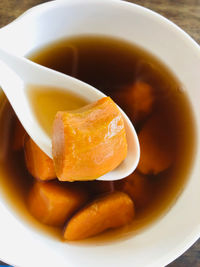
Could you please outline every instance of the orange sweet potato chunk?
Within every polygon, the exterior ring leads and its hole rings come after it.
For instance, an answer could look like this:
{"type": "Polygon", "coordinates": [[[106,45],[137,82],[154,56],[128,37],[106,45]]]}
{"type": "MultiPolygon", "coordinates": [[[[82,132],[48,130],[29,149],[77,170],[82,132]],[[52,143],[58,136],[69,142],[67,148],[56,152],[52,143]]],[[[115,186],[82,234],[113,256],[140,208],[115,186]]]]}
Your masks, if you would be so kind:
{"type": "Polygon", "coordinates": [[[94,236],[108,229],[115,228],[125,225],[131,222],[134,216],[134,206],[133,202],[130,197],[126,194],[122,192],[116,192],[110,193],[102,197],[97,199],[81,210],[72,217],[68,223],[65,229],[64,234],[64,238],[67,240],[79,240],[94,236]]]}
{"type": "Polygon", "coordinates": [[[50,180],[56,178],[55,170],[54,169],[53,160],[46,155],[34,142],[29,136],[26,136],[25,140],[24,145],[25,158],[26,166],[31,175],[36,178],[42,180],[50,180]]]}
{"type": "Polygon", "coordinates": [[[115,187],[119,190],[124,192],[129,195],[134,202],[135,204],[136,209],[139,208],[144,208],[151,201],[152,197],[152,186],[149,180],[149,179],[152,179],[143,175],[136,171],[126,178],[123,179],[114,183],[116,183],[115,187]]]}
{"type": "Polygon", "coordinates": [[[23,149],[24,143],[24,137],[25,139],[26,132],[19,120],[16,120],[15,123],[14,127],[14,131],[13,142],[12,147],[14,151],[18,151],[22,149],[23,149]]]}
{"type": "Polygon", "coordinates": [[[166,130],[165,120],[157,114],[153,114],[152,116],[146,123],[141,130],[138,135],[140,146],[141,153],[138,168],[139,171],[144,174],[153,174],[155,175],[169,168],[173,161],[172,152],[170,141],[168,134],[166,130]]]}
{"type": "Polygon", "coordinates": [[[119,92],[116,92],[115,97],[116,101],[119,105],[123,107],[123,109],[131,119],[135,125],[139,123],[151,114],[152,109],[155,98],[153,89],[150,85],[145,82],[141,81],[137,81],[131,86],[130,86],[124,90],[120,90],[119,92]]]}
{"type": "Polygon", "coordinates": [[[64,185],[59,183],[55,181],[45,182],[36,181],[29,193],[28,198],[28,207],[31,214],[38,220],[44,224],[55,226],[60,226],[64,225],[65,221],[70,218],[71,215],[84,204],[85,204],[88,199],[88,195],[87,195],[86,191],[80,189],[80,188],[72,186],[71,184],[64,185]]]}
{"type": "Polygon", "coordinates": [[[126,136],[123,119],[121,114],[115,103],[108,97],[104,97],[98,101],[75,111],[67,112],[58,112],[54,121],[53,127],[52,150],[56,174],[59,180],[64,181],[87,180],[94,180],[117,167],[125,158],[127,154],[127,145],[126,136]]]}

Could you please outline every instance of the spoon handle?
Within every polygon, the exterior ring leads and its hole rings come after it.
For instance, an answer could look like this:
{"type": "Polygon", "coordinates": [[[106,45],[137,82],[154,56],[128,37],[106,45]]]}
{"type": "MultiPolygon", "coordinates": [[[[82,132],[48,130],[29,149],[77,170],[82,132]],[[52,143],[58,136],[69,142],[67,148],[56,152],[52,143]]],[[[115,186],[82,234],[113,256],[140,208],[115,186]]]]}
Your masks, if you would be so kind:
{"type": "Polygon", "coordinates": [[[38,70],[35,65],[39,65],[25,58],[17,56],[7,51],[0,48],[0,61],[1,61],[8,67],[6,68],[10,68],[10,71],[21,78],[24,82],[25,83],[30,81],[30,78],[34,80],[34,78],[38,77],[39,72],[40,74],[40,69],[38,70]]]}
{"type": "Polygon", "coordinates": [[[51,140],[42,129],[33,115],[31,107],[29,103],[27,95],[25,91],[29,82],[30,77],[37,77],[37,68],[34,63],[24,58],[20,58],[0,49],[0,85],[10,103],[19,119],[27,132],[37,144],[37,140],[40,140],[39,146],[48,156],[52,157],[51,150],[51,140]]]}

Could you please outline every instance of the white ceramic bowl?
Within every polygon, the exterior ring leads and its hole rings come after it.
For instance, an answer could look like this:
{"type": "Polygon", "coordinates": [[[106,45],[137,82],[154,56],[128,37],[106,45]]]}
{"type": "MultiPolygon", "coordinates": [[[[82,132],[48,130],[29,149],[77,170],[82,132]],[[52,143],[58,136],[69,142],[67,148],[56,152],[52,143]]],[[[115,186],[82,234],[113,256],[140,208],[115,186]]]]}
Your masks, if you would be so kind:
{"type": "Polygon", "coordinates": [[[65,0],[57,0],[35,7],[27,12],[12,23],[0,30],[0,45],[5,48],[19,55],[25,55],[39,47],[58,39],[69,36],[83,34],[102,34],[121,38],[138,45],[155,55],[168,66],[181,82],[192,104],[196,122],[197,136],[197,142],[196,153],[188,184],[176,203],[167,214],[151,226],[139,234],[122,241],[98,245],[83,245],[63,243],[42,234],[22,220],[11,208],[0,193],[0,258],[13,265],[30,267],[41,266],[78,267],[127,266],[145,267],[166,265],[180,255],[194,243],[200,235],[200,214],[198,205],[200,201],[200,169],[199,165],[200,151],[199,145],[200,127],[200,108],[199,104],[200,90],[200,48],[185,32],[166,19],[152,11],[130,3],[113,0],[65,0]]]}

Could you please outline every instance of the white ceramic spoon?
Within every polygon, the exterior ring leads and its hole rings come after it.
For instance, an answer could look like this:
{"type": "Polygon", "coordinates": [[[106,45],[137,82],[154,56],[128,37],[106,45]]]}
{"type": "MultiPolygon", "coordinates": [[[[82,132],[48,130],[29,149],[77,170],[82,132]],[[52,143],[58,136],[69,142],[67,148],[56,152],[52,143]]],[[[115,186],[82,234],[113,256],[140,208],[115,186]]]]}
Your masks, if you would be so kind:
{"type": "MultiPolygon", "coordinates": [[[[26,91],[29,85],[51,86],[48,88],[55,87],[59,88],[62,90],[66,90],[77,94],[91,102],[95,101],[105,96],[104,94],[93,87],[79,80],[69,76],[42,66],[22,57],[18,57],[4,50],[0,49],[0,85],[25,129],[30,136],[34,141],[48,156],[52,158],[51,140],[41,127],[31,108],[26,91]]],[[[99,180],[116,180],[124,178],[133,172],[137,166],[139,160],[140,152],[139,144],[137,135],[133,126],[126,114],[121,110],[125,123],[128,146],[128,153],[126,159],[114,170],[100,177],[99,180]]]]}

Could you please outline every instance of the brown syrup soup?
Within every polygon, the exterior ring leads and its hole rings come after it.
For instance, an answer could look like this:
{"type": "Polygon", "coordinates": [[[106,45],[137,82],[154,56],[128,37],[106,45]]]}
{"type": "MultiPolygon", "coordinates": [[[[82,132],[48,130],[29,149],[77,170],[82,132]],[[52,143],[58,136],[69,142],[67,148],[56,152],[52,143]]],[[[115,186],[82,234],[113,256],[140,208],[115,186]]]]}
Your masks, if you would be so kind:
{"type": "MultiPolygon", "coordinates": [[[[102,36],[79,36],[57,42],[42,48],[29,55],[30,59],[45,66],[75,77],[94,86],[109,96],[120,105],[133,122],[138,133],[151,115],[159,116],[164,123],[165,131],[167,135],[167,143],[172,151],[173,161],[168,169],[156,175],[146,175],[145,179],[149,181],[145,189],[145,196],[147,200],[143,206],[135,203],[136,215],[131,225],[102,234],[98,238],[120,237],[135,233],[156,220],[170,208],[182,191],[188,178],[191,166],[195,140],[194,135],[194,128],[191,109],[189,102],[178,81],[164,65],[151,55],[138,47],[123,41],[102,36]],[[135,123],[132,112],[133,106],[129,100],[125,103],[119,101],[121,93],[129,94],[128,88],[137,81],[145,82],[153,88],[154,101],[151,113],[139,122],[135,123]]],[[[15,209],[15,213],[19,219],[23,218],[26,223],[36,226],[48,233],[53,233],[60,238],[62,229],[42,225],[29,214],[26,204],[27,195],[34,179],[26,169],[23,151],[16,152],[12,150],[12,143],[15,124],[17,118],[3,93],[0,98],[0,122],[1,128],[0,135],[0,181],[1,191],[9,205],[15,209]]],[[[86,104],[85,100],[73,95],[56,90],[49,90],[32,86],[29,95],[32,103],[33,109],[45,130],[50,136],[52,122],[57,109],[66,110],[78,108],[86,104]]],[[[80,182],[81,186],[87,187],[92,193],[91,199],[102,193],[120,189],[120,182],[95,182],[80,182]]]]}

